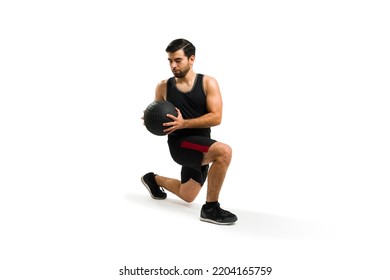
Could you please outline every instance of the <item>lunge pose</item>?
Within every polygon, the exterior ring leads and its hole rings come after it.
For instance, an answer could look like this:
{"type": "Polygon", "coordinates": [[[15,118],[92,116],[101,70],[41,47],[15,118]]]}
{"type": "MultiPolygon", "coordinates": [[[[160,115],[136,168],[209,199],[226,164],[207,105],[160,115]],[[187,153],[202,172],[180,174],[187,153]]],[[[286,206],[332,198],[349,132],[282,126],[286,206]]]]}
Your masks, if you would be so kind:
{"type": "Polygon", "coordinates": [[[141,177],[142,182],[154,199],[165,199],[167,195],[164,189],[169,191],[187,202],[192,202],[196,197],[207,179],[207,190],[206,201],[200,212],[200,220],[218,224],[234,224],[237,220],[237,216],[232,213],[221,208],[219,201],[219,196],[232,156],[232,150],[230,146],[211,138],[211,127],[219,125],[222,119],[222,96],[217,81],[213,77],[194,72],[193,67],[195,60],[195,46],[186,39],[176,39],[167,46],[166,50],[170,67],[174,76],[159,83],[156,88],[155,100],[167,100],[174,104],[178,113],[177,117],[168,115],[172,121],[163,124],[168,137],[168,145],[172,159],[182,167],[180,180],[166,177],[150,172],[141,177]]]}

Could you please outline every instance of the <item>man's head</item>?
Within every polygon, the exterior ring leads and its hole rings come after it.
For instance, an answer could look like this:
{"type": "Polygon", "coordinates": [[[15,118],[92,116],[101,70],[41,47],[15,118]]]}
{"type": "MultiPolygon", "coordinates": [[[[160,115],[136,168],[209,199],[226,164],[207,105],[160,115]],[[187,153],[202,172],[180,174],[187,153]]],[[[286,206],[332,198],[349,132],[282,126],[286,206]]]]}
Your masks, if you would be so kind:
{"type": "Polygon", "coordinates": [[[195,53],[196,49],[194,45],[192,43],[185,39],[177,39],[175,40],[174,40],[167,46],[166,51],[168,53],[172,53],[182,49],[184,53],[184,54],[188,59],[192,56],[195,56],[195,53]]]}
{"type": "Polygon", "coordinates": [[[187,40],[183,39],[176,39],[170,43],[166,49],[166,51],[168,54],[168,58],[172,72],[176,78],[184,78],[191,69],[195,59],[195,47],[192,43],[187,40]]]}

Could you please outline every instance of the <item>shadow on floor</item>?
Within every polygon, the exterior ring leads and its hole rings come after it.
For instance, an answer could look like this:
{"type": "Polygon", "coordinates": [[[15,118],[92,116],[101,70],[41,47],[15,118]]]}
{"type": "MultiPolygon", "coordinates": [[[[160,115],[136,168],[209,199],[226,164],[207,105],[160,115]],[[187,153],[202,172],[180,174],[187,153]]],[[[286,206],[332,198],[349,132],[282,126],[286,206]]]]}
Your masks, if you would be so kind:
{"type": "MultiPolygon", "coordinates": [[[[299,218],[251,211],[243,209],[229,209],[238,216],[238,221],[234,225],[226,226],[220,226],[209,223],[200,222],[202,227],[223,227],[225,231],[234,234],[247,235],[251,237],[257,237],[267,239],[302,240],[328,239],[332,231],[325,224],[320,221],[312,221],[299,218]]],[[[140,206],[155,207],[164,215],[165,211],[168,218],[170,213],[177,217],[185,219],[190,218],[195,218],[197,222],[202,204],[197,203],[187,203],[181,200],[168,197],[165,201],[152,200],[149,196],[136,194],[127,194],[126,199],[133,204],[139,204],[140,206]]]]}

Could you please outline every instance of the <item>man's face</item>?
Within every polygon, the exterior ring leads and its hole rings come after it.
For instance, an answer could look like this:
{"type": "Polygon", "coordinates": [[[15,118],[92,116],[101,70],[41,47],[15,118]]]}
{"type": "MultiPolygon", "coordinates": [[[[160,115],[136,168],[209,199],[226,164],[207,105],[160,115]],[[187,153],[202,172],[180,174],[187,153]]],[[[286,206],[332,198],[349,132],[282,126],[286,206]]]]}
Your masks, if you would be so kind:
{"type": "Polygon", "coordinates": [[[175,77],[178,78],[184,78],[189,71],[191,67],[193,60],[193,56],[191,56],[189,60],[184,54],[183,50],[179,50],[177,51],[172,53],[168,53],[168,60],[170,64],[171,70],[175,77]]]}

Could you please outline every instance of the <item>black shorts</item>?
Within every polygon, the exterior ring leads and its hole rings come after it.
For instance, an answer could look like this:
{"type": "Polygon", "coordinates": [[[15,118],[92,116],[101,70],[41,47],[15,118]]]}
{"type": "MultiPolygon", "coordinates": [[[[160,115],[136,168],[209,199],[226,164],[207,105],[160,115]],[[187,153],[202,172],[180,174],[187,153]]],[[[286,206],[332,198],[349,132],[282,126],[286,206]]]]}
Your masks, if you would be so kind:
{"type": "Polygon", "coordinates": [[[209,165],[202,165],[203,153],[207,152],[210,146],[217,141],[212,139],[208,137],[200,136],[177,136],[173,137],[168,137],[168,143],[169,147],[172,158],[175,162],[182,166],[181,175],[181,182],[184,183],[191,179],[196,180],[202,187],[206,180],[208,172],[209,165]]]}

